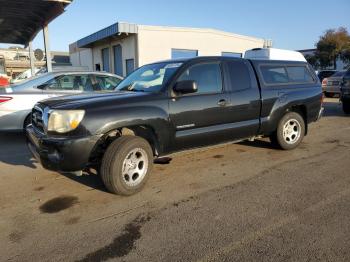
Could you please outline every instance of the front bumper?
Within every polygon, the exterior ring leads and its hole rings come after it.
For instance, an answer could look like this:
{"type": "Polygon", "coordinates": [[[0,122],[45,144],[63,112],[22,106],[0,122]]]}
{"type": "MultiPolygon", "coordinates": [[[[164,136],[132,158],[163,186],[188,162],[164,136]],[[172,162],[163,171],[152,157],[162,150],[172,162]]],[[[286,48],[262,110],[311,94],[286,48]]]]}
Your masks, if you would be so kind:
{"type": "Polygon", "coordinates": [[[92,152],[100,137],[101,136],[93,136],[74,138],[50,138],[35,131],[32,126],[26,127],[26,130],[28,147],[34,156],[42,165],[46,169],[61,172],[71,172],[80,171],[84,169],[88,166],[90,157],[92,152]]]}

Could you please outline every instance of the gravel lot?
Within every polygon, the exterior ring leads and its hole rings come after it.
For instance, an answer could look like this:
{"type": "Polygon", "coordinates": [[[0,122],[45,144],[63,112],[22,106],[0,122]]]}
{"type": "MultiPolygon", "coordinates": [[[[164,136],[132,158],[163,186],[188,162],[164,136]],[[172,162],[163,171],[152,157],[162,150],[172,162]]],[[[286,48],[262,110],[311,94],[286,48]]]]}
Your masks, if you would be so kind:
{"type": "Polygon", "coordinates": [[[109,260],[126,261],[350,261],[350,118],[343,114],[337,99],[327,99],[324,119],[310,126],[309,134],[297,150],[287,152],[273,149],[266,140],[225,145],[213,148],[188,152],[174,156],[170,164],[157,164],[153,174],[143,192],[131,197],[120,197],[107,193],[96,175],[76,177],[43,170],[30,155],[25,145],[25,138],[21,135],[0,135],[0,261],[105,261],[109,260]]]}

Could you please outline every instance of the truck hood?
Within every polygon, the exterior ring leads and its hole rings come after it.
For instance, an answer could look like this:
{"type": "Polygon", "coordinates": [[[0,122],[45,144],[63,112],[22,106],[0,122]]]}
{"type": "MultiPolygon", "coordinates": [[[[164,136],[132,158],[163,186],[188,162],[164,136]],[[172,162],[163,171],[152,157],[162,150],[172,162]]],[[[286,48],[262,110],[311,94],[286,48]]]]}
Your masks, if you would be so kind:
{"type": "Polygon", "coordinates": [[[141,92],[104,92],[98,93],[94,93],[80,94],[76,95],[62,96],[49,99],[39,102],[51,108],[60,109],[69,109],[82,108],[86,105],[90,105],[98,103],[107,103],[111,101],[123,101],[134,97],[143,96],[147,95],[147,93],[141,92]]]}

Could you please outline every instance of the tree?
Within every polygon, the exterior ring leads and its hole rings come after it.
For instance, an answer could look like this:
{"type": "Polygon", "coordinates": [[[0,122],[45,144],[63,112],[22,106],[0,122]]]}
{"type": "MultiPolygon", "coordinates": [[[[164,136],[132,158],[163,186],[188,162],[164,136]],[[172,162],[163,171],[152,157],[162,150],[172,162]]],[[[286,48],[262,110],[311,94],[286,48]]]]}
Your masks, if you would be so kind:
{"type": "Polygon", "coordinates": [[[305,55],[305,58],[309,64],[313,66],[313,68],[319,68],[319,62],[316,56],[317,55],[305,55]]]}
{"type": "Polygon", "coordinates": [[[332,29],[327,30],[324,35],[320,37],[319,41],[316,44],[317,49],[315,55],[316,58],[321,68],[325,68],[331,66],[333,66],[336,70],[336,63],[337,59],[341,59],[345,64],[350,64],[350,36],[346,28],[341,27],[336,30],[332,29]]]}

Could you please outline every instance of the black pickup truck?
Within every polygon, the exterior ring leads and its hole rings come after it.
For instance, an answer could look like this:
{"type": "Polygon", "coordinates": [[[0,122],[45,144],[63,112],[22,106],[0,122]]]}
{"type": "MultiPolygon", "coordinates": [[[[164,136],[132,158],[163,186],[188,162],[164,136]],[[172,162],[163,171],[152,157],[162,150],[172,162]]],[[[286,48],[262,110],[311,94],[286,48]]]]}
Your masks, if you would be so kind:
{"type": "Polygon", "coordinates": [[[38,103],[32,111],[32,124],[27,127],[28,146],[45,168],[62,172],[73,172],[91,168],[97,169],[107,189],[111,192],[123,195],[130,195],[140,190],[148,179],[155,158],[187,149],[264,136],[270,137],[272,142],[281,148],[287,150],[296,148],[307,133],[309,123],[318,120],[322,112],[322,90],[319,80],[310,66],[303,62],[249,60],[225,57],[202,57],[186,60],[172,60],[146,65],[135,71],[118,85],[116,92],[95,94],[88,94],[56,98],[38,103]]]}

